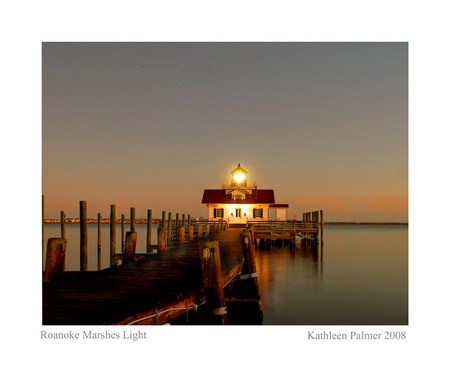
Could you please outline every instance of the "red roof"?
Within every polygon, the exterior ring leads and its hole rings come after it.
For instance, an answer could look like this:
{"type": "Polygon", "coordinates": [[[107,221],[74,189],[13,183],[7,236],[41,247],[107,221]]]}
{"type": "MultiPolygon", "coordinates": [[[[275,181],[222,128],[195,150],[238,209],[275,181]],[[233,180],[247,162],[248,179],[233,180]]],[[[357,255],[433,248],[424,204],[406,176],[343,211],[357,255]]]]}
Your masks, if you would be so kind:
{"type": "Polygon", "coordinates": [[[262,189],[252,190],[252,194],[246,194],[245,200],[233,200],[230,194],[226,195],[226,189],[206,189],[203,196],[202,203],[205,204],[221,204],[225,203],[234,204],[240,203],[245,204],[271,204],[275,203],[274,194],[274,190],[270,189],[266,190],[262,189]]]}
{"type": "Polygon", "coordinates": [[[287,208],[290,206],[287,204],[272,204],[271,203],[270,208],[287,208]]]}

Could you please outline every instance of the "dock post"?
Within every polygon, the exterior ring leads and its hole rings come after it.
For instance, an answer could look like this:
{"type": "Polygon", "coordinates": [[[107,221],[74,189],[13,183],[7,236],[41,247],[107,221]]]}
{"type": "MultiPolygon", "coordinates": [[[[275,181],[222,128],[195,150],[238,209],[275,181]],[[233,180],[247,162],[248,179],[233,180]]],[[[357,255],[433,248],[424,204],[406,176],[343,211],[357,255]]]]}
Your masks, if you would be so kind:
{"type": "Polygon", "coordinates": [[[137,238],[137,232],[127,232],[126,235],[125,245],[122,258],[122,263],[125,264],[134,260],[136,246],[137,238]]]}
{"type": "Polygon", "coordinates": [[[61,211],[61,220],[60,218],[61,224],[61,238],[65,239],[66,238],[65,231],[65,212],[63,211],[61,211]]]}
{"type": "Polygon", "coordinates": [[[50,281],[52,277],[64,271],[65,263],[65,259],[67,244],[67,240],[60,238],[49,238],[48,241],[44,276],[43,281],[50,281]]]}
{"type": "Polygon", "coordinates": [[[255,246],[255,236],[254,225],[252,224],[250,224],[248,228],[248,229],[251,234],[251,235],[253,246],[255,246]]]}
{"type": "Polygon", "coordinates": [[[136,224],[135,219],[135,207],[131,207],[130,210],[130,228],[131,232],[136,232],[136,227],[135,229],[136,224]]]}
{"type": "Polygon", "coordinates": [[[87,235],[88,237],[87,228],[87,205],[86,201],[80,201],[80,271],[87,271],[87,257],[88,253],[87,244],[87,235]]]}
{"type": "Polygon", "coordinates": [[[124,249],[125,243],[125,216],[123,213],[121,216],[121,252],[122,254],[124,249]]]}
{"type": "MultiPolygon", "coordinates": [[[[242,244],[244,256],[246,257],[246,262],[248,265],[248,269],[250,274],[255,274],[256,275],[257,271],[255,257],[255,248],[252,239],[251,232],[245,231],[241,233],[242,244]]],[[[256,293],[256,297],[261,297],[258,281],[256,276],[253,279],[254,288],[256,293]]]]}
{"type": "Polygon", "coordinates": [[[320,225],[321,239],[321,243],[323,243],[323,236],[324,238],[323,233],[323,210],[320,210],[320,225]]]}
{"type": "Polygon", "coordinates": [[[151,230],[152,222],[152,210],[148,209],[147,218],[147,248],[146,252],[149,253],[151,253],[152,252],[151,247],[151,240],[152,228],[151,230]]]}
{"type": "Polygon", "coordinates": [[[102,217],[101,213],[98,213],[98,242],[97,247],[98,265],[98,270],[101,270],[101,223],[102,217]]]}
{"type": "Polygon", "coordinates": [[[213,241],[203,238],[198,243],[202,269],[203,281],[210,307],[209,313],[216,316],[220,316],[220,324],[224,325],[228,324],[223,286],[223,282],[221,268],[219,248],[219,244],[218,241],[213,241]]]}
{"type": "Polygon", "coordinates": [[[185,214],[182,214],[182,225],[180,226],[185,227],[185,223],[186,225],[185,220],[185,214]]]}
{"type": "Polygon", "coordinates": [[[45,205],[44,199],[44,195],[42,195],[42,233],[42,271],[44,271],[45,267],[45,260],[44,256],[45,252],[45,242],[44,237],[45,239],[44,232],[44,203],[45,205]]]}
{"type": "Polygon", "coordinates": [[[188,242],[193,240],[194,239],[193,232],[193,226],[190,224],[189,223],[187,230],[187,240],[188,242]]]}
{"type": "Polygon", "coordinates": [[[218,233],[219,229],[218,228],[218,223],[216,223],[218,222],[214,223],[214,233],[218,233]]]}
{"type": "Polygon", "coordinates": [[[184,226],[180,226],[182,227],[177,228],[177,245],[182,245],[184,242],[185,231],[185,227],[184,226]]]}
{"type": "Polygon", "coordinates": [[[179,213],[176,213],[176,228],[177,230],[180,225],[179,213]]]}
{"type": "Polygon", "coordinates": [[[162,222],[161,229],[165,229],[166,227],[166,211],[162,211],[162,222]]]}
{"type": "Polygon", "coordinates": [[[111,205],[110,222],[110,266],[112,267],[116,265],[117,265],[117,260],[115,259],[116,249],[116,205],[111,205]]]}
{"type": "Polygon", "coordinates": [[[167,229],[163,228],[162,227],[159,231],[158,236],[158,243],[157,252],[159,253],[165,250],[167,241],[167,229]]]}
{"type": "Polygon", "coordinates": [[[210,223],[206,224],[205,229],[205,236],[208,236],[210,232],[210,224],[208,224],[210,223]]]}
{"type": "Polygon", "coordinates": [[[167,242],[168,240],[168,245],[171,245],[172,243],[172,214],[173,213],[169,212],[168,217],[168,236],[167,242]]]}
{"type": "Polygon", "coordinates": [[[198,224],[197,229],[197,237],[199,238],[203,237],[203,228],[201,224],[198,224]]]}

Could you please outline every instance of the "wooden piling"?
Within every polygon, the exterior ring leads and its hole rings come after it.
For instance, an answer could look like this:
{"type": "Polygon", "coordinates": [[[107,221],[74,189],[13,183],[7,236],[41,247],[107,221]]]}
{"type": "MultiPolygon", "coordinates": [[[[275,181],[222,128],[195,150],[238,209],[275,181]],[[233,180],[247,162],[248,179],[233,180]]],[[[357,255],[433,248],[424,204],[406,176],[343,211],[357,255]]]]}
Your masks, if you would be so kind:
{"type": "Polygon", "coordinates": [[[45,242],[44,237],[45,239],[44,232],[44,195],[42,195],[42,218],[41,222],[42,226],[42,269],[44,272],[45,266],[45,260],[44,256],[45,252],[45,242]]]}
{"type": "Polygon", "coordinates": [[[185,227],[183,226],[178,228],[177,229],[177,245],[182,245],[184,242],[185,231],[185,227]]]}
{"type": "Polygon", "coordinates": [[[129,262],[134,261],[135,252],[137,239],[137,232],[127,232],[126,235],[125,245],[122,258],[122,263],[125,264],[129,262]]]}
{"type": "MultiPolygon", "coordinates": [[[[249,274],[256,275],[257,271],[256,264],[256,258],[254,242],[252,236],[252,235],[249,231],[245,231],[241,233],[241,235],[243,252],[246,259],[246,263],[248,267],[249,274]]],[[[254,288],[257,296],[260,297],[260,291],[258,281],[256,276],[253,277],[254,288]]]]}
{"type": "Polygon", "coordinates": [[[182,214],[182,227],[185,227],[186,225],[186,223],[185,214],[182,214]]]}
{"type": "Polygon", "coordinates": [[[136,227],[135,229],[136,224],[135,219],[135,207],[131,207],[130,210],[130,231],[132,232],[136,232],[136,227]]]}
{"type": "Polygon", "coordinates": [[[148,253],[152,253],[151,245],[151,241],[152,227],[151,229],[152,223],[152,210],[149,209],[147,215],[147,243],[146,252],[148,253]]]}
{"type": "Polygon", "coordinates": [[[60,218],[61,226],[61,238],[65,239],[66,238],[65,229],[65,212],[63,211],[61,211],[61,220],[60,218]]]}
{"type": "Polygon", "coordinates": [[[117,261],[114,256],[115,256],[116,250],[116,205],[111,205],[110,222],[110,266],[112,267],[116,265],[117,265],[117,261]]]}
{"type": "Polygon", "coordinates": [[[158,243],[157,252],[159,253],[165,250],[167,241],[167,229],[163,228],[162,227],[159,231],[158,236],[158,243]]]}
{"type": "Polygon", "coordinates": [[[124,249],[125,243],[125,216],[123,213],[121,216],[121,252],[122,254],[124,249]]]}
{"type": "Polygon", "coordinates": [[[210,224],[206,224],[205,229],[205,236],[208,236],[210,232],[210,224]]]}
{"type": "Polygon", "coordinates": [[[193,240],[194,238],[193,231],[193,227],[192,225],[188,225],[187,232],[187,240],[188,242],[193,240]]]}
{"type": "Polygon", "coordinates": [[[65,259],[67,244],[67,240],[60,238],[49,238],[48,241],[44,276],[43,281],[49,281],[56,275],[64,271],[65,263],[65,259]]]}
{"type": "Polygon", "coordinates": [[[323,233],[323,210],[320,210],[320,228],[321,244],[323,241],[323,236],[324,238],[323,233]]]}
{"type": "Polygon", "coordinates": [[[197,229],[197,237],[199,238],[203,237],[203,228],[201,224],[198,224],[197,229]]]}
{"type": "Polygon", "coordinates": [[[198,243],[202,269],[203,281],[207,296],[210,314],[220,316],[219,320],[220,324],[224,325],[228,324],[226,310],[220,259],[219,246],[218,241],[213,241],[203,238],[198,243]]]}
{"type": "Polygon", "coordinates": [[[162,229],[166,229],[166,213],[164,210],[162,213],[162,217],[161,221],[162,221],[161,227],[162,229]]]}
{"type": "Polygon", "coordinates": [[[178,229],[180,225],[179,214],[180,213],[176,213],[176,229],[178,229]]]}
{"type": "Polygon", "coordinates": [[[102,217],[101,213],[98,213],[98,243],[97,247],[98,265],[98,270],[101,270],[101,223],[102,217]]]}
{"type": "Polygon", "coordinates": [[[87,271],[87,264],[88,248],[87,243],[88,239],[87,226],[87,205],[86,201],[80,201],[80,271],[87,271]]]}
{"type": "Polygon", "coordinates": [[[172,214],[173,213],[169,212],[168,217],[168,234],[167,239],[168,245],[171,245],[172,243],[172,214]]]}

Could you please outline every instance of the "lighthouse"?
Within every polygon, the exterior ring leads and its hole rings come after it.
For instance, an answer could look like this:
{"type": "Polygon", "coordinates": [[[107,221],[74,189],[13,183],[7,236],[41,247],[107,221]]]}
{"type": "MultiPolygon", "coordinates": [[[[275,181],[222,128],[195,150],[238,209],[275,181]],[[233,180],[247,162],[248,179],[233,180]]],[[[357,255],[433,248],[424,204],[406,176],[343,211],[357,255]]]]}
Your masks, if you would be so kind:
{"type": "Polygon", "coordinates": [[[218,220],[222,219],[231,224],[239,224],[246,223],[250,220],[257,221],[272,220],[286,220],[287,216],[288,204],[277,204],[275,201],[274,189],[259,189],[256,184],[248,185],[248,172],[239,165],[231,172],[231,180],[227,183],[223,182],[221,189],[205,189],[203,196],[202,203],[206,205],[207,209],[207,218],[210,220],[218,220]]]}

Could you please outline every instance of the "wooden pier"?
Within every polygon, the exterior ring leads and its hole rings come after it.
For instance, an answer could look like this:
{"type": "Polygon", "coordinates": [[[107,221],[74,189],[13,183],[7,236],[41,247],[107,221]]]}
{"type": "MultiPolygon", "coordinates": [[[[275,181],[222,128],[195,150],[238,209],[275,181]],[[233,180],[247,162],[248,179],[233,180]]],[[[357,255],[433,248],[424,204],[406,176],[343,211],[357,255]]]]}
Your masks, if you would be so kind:
{"type": "MultiPolygon", "coordinates": [[[[164,211],[158,227],[157,244],[150,243],[151,235],[152,211],[148,210],[147,235],[147,253],[136,254],[137,233],[135,229],[135,209],[130,208],[130,232],[124,232],[124,215],[122,215],[122,244],[120,252],[116,250],[115,236],[116,216],[115,206],[111,205],[110,224],[110,268],[96,271],[87,271],[87,202],[80,202],[80,271],[64,271],[65,254],[68,244],[65,235],[65,213],[61,211],[61,238],[48,238],[46,256],[43,262],[43,284],[42,293],[43,325],[159,325],[171,322],[196,324],[262,324],[263,314],[255,261],[255,245],[257,240],[291,239],[295,245],[295,237],[312,235],[317,240],[319,231],[318,214],[312,217],[304,216],[305,221],[252,222],[234,227],[225,221],[201,222],[192,221],[190,217],[176,215],[176,221],[164,211]]],[[[102,215],[98,214],[98,268],[100,269],[102,215]]]]}
{"type": "Polygon", "coordinates": [[[323,243],[323,210],[313,212],[305,213],[304,212],[302,221],[293,220],[287,221],[248,221],[247,225],[254,235],[255,238],[263,241],[289,241],[295,244],[296,240],[307,239],[319,242],[319,240],[323,243]]]}
{"type": "MultiPolygon", "coordinates": [[[[236,292],[242,292],[242,285],[246,290],[246,301],[254,301],[252,315],[246,320],[255,323],[262,323],[262,311],[254,264],[254,240],[249,232],[238,229],[228,229],[224,225],[216,227],[217,231],[204,237],[202,229],[199,236],[185,243],[168,247],[155,254],[133,254],[136,232],[128,232],[123,254],[116,254],[115,259],[121,259],[124,263],[99,271],[63,272],[61,266],[49,270],[50,274],[44,273],[43,290],[43,325],[157,325],[166,323],[184,314],[187,322],[189,318],[196,324],[222,324],[235,323],[232,315],[227,313],[227,302],[244,301],[236,292]]],[[[57,254],[66,250],[60,245],[67,240],[59,239],[49,239],[47,259],[52,256],[51,247],[55,248],[57,254]]]]}

